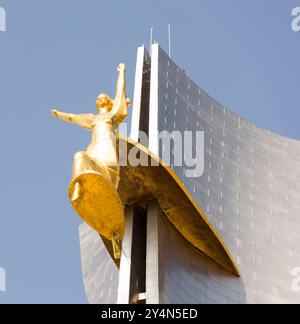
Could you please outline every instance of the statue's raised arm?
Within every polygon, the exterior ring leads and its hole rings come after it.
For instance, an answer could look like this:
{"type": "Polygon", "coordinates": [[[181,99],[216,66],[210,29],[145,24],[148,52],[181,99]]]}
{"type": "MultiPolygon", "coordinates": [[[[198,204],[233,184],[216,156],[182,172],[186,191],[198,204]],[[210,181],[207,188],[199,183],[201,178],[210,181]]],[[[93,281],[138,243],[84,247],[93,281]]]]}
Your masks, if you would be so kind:
{"type": "Polygon", "coordinates": [[[131,100],[127,98],[126,97],[126,83],[125,76],[126,68],[125,64],[120,64],[118,67],[118,77],[116,89],[116,95],[114,100],[113,101],[113,107],[111,113],[113,115],[113,119],[114,121],[117,125],[121,124],[124,119],[128,116],[128,106],[131,105],[131,100]]]}

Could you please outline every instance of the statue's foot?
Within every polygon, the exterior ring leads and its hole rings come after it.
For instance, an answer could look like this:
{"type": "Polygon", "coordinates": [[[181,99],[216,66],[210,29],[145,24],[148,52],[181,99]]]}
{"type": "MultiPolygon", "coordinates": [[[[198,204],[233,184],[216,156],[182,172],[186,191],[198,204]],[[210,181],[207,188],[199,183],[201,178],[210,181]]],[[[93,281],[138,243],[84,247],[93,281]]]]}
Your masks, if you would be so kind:
{"type": "Polygon", "coordinates": [[[121,243],[119,239],[118,239],[116,235],[113,235],[112,239],[112,243],[114,256],[115,259],[120,259],[121,257],[121,243]]]}
{"type": "Polygon", "coordinates": [[[79,182],[76,182],[74,188],[71,200],[71,202],[74,202],[80,198],[81,192],[81,187],[79,182]]]}

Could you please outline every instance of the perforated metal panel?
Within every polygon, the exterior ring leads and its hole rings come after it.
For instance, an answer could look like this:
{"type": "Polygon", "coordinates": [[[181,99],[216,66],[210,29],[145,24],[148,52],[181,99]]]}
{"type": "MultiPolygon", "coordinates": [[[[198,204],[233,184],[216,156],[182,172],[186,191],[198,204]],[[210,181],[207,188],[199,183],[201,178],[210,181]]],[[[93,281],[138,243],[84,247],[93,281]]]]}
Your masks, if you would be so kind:
{"type": "Polygon", "coordinates": [[[92,229],[86,224],[82,224],[80,227],[80,241],[81,257],[83,277],[84,284],[87,297],[90,304],[114,304],[117,302],[119,278],[119,271],[106,248],[99,234],[92,229]]]}
{"type": "MultiPolygon", "coordinates": [[[[292,291],[293,269],[300,266],[300,143],[296,141],[266,131],[238,117],[207,94],[188,78],[187,74],[174,63],[158,45],[154,45],[152,49],[152,67],[158,66],[158,71],[152,71],[152,75],[156,75],[158,92],[149,96],[157,96],[157,105],[150,106],[150,114],[157,113],[157,131],[205,131],[205,167],[204,176],[197,178],[186,178],[186,167],[174,167],[171,159],[171,166],[207,216],[228,247],[238,264],[242,275],[242,279],[230,278],[221,271],[218,275],[213,271],[204,271],[206,289],[197,288],[196,277],[203,272],[201,262],[206,270],[211,264],[204,259],[191,264],[190,259],[195,254],[189,245],[185,245],[185,251],[169,226],[164,226],[169,235],[161,235],[161,246],[160,253],[166,256],[160,261],[161,283],[162,302],[188,302],[187,297],[178,294],[178,285],[187,292],[194,291],[188,296],[195,298],[198,290],[200,296],[206,297],[201,301],[226,302],[224,301],[265,303],[280,302],[300,302],[300,293],[292,291]],[[164,250],[180,253],[180,258],[172,257],[171,266],[164,250]],[[153,62],[156,57],[158,62],[153,62]]],[[[160,144],[159,153],[161,157],[163,148],[160,144]]],[[[149,133],[155,136],[155,130],[151,129],[149,133]]]]}

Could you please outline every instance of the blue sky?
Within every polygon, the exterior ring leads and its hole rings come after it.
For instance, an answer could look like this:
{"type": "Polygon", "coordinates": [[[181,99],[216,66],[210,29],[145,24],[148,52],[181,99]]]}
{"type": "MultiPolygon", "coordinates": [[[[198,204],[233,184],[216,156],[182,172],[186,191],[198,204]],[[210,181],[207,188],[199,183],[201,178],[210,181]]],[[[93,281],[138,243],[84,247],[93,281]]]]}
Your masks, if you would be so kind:
{"type": "Polygon", "coordinates": [[[5,267],[7,274],[7,293],[0,293],[0,303],[86,303],[81,274],[78,233],[79,219],[68,202],[67,191],[71,173],[72,158],[76,151],[84,149],[89,140],[89,134],[83,130],[51,118],[49,111],[52,107],[71,112],[94,112],[96,96],[102,91],[114,94],[117,64],[123,61],[127,64],[128,76],[128,95],[132,97],[133,90],[136,49],[140,44],[149,44],[150,26],[154,27],[154,38],[167,50],[167,24],[172,24],[172,59],[185,69],[191,78],[207,92],[236,113],[249,120],[273,131],[300,140],[300,99],[299,94],[300,58],[300,34],[291,30],[291,12],[294,7],[300,7],[300,0],[253,0],[249,1],[219,0],[151,0],[104,1],[98,0],[81,1],[75,0],[0,0],[0,4],[7,12],[7,31],[0,34],[0,103],[1,121],[0,134],[1,154],[0,165],[1,169],[0,256],[0,267],[5,267]]]}

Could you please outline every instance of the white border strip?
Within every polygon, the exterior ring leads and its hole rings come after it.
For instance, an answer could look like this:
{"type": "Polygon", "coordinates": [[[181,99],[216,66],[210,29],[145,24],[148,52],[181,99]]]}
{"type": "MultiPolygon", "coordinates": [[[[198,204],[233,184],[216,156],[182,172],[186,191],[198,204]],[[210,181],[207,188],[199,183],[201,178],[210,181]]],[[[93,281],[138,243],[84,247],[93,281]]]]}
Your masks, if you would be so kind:
{"type": "Polygon", "coordinates": [[[140,120],[141,104],[143,73],[144,66],[145,48],[146,47],[142,46],[138,48],[137,53],[136,69],[135,78],[134,94],[133,107],[131,124],[130,137],[133,141],[138,142],[139,138],[139,128],[140,120]]]}
{"type": "Polygon", "coordinates": [[[151,72],[150,95],[149,119],[149,150],[158,157],[159,153],[158,130],[158,68],[159,44],[153,44],[151,54],[152,52],[151,63],[151,72]]]}

